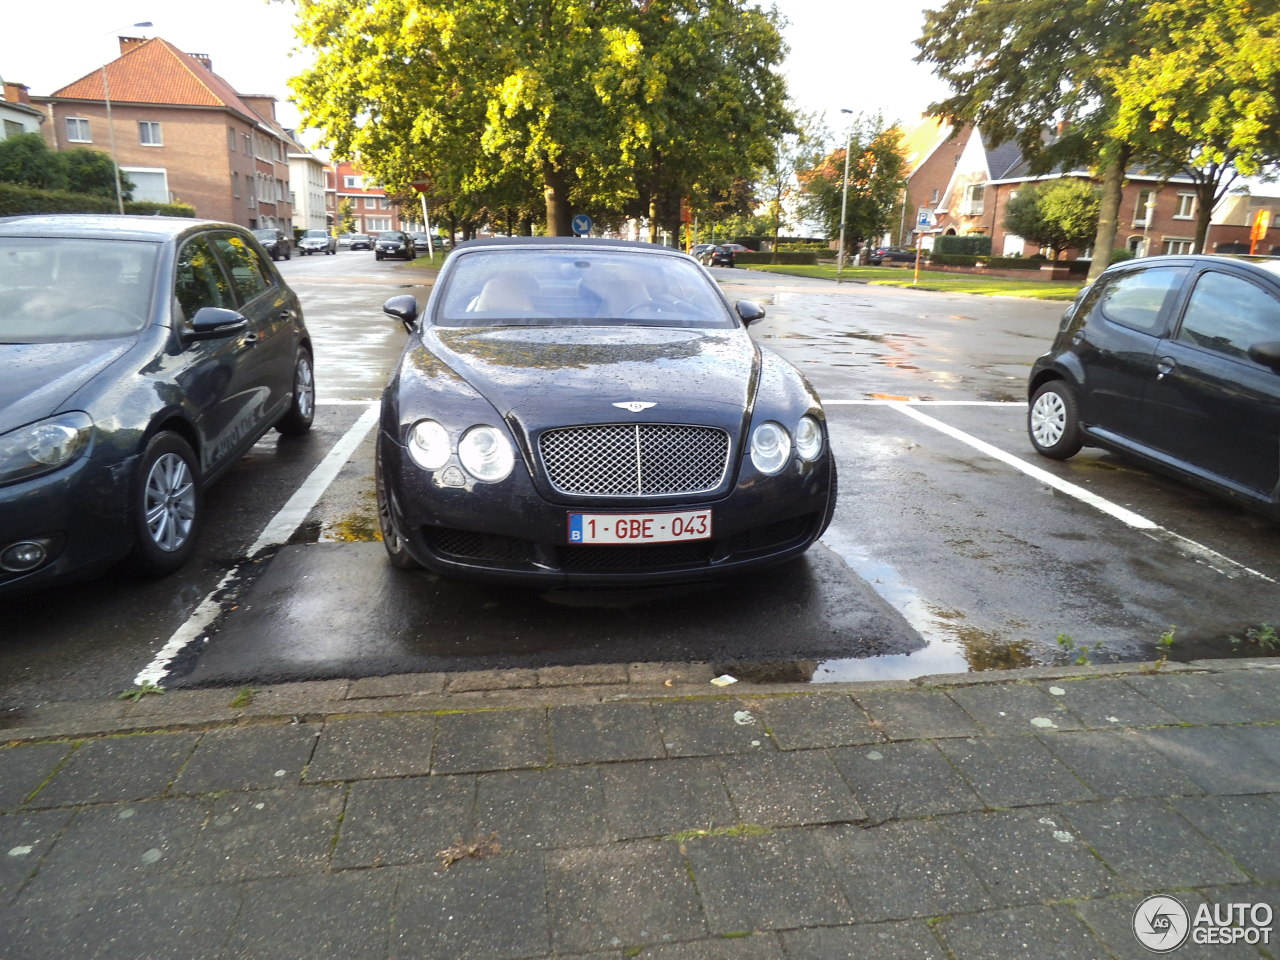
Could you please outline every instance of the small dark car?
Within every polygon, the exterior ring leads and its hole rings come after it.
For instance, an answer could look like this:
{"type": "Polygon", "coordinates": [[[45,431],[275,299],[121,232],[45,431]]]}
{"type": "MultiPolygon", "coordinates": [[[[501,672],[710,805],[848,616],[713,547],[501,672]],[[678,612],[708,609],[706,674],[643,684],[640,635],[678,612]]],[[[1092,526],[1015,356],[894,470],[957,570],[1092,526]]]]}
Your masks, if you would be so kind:
{"type": "Polygon", "coordinates": [[[1110,266],[1066,311],[1051,350],[1036,361],[1029,382],[1028,430],[1033,447],[1044,456],[1066,460],[1087,444],[1107,448],[1277,517],[1280,511],[1280,260],[1197,256],[1159,256],[1110,266]]]}
{"type": "Polygon", "coordinates": [[[298,302],[249,232],[231,224],[162,217],[52,215],[0,218],[0,364],[7,373],[0,383],[0,597],[93,574],[128,556],[142,574],[162,577],[189,560],[204,520],[203,490],[272,427],[291,437],[309,431],[315,406],[311,344],[298,302]]]}
{"type": "Polygon", "coordinates": [[[896,263],[915,263],[917,258],[915,249],[910,247],[884,246],[872,249],[869,255],[869,264],[877,266],[885,262],[896,263]]]}
{"type": "Polygon", "coordinates": [[[386,231],[379,235],[374,245],[375,259],[380,260],[391,257],[407,260],[412,260],[416,258],[417,252],[416,244],[410,235],[401,231],[386,231]]]}
{"type": "Polygon", "coordinates": [[[291,259],[292,245],[287,235],[280,228],[260,228],[252,231],[262,244],[273,261],[291,259]]]}
{"type": "Polygon", "coordinates": [[[299,252],[305,255],[322,252],[326,255],[336,254],[338,246],[338,239],[326,230],[317,228],[306,231],[298,243],[299,252]]]}
{"type": "Polygon", "coordinates": [[[469,578],[547,586],[562,584],[626,585],[709,579],[798,557],[824,532],[836,503],[836,478],[821,401],[797,370],[750,338],[745,326],[763,316],[762,308],[744,300],[733,306],[693,258],[672,249],[634,242],[580,238],[508,238],[460,243],[446,261],[423,312],[409,294],[390,299],[383,309],[406,325],[410,340],[385,392],[375,455],[376,492],[384,543],[393,564],[469,578]]]}
{"type": "Polygon", "coordinates": [[[373,249],[374,240],[369,234],[350,234],[349,249],[354,250],[366,249],[365,250],[373,249]]]}
{"type": "Polygon", "coordinates": [[[713,245],[708,249],[703,251],[700,258],[701,262],[708,266],[720,266],[735,267],[736,253],[728,245],[713,245]]]}

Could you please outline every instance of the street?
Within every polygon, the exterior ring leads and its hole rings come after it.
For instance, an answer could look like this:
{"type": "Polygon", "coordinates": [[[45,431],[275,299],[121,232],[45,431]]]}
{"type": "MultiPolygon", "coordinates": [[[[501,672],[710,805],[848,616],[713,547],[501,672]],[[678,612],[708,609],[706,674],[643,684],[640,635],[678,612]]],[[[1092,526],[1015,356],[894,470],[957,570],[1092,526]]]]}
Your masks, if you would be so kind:
{"type": "Polygon", "coordinates": [[[756,299],[769,313],[752,334],[800,368],[823,396],[841,476],[841,501],[829,533],[802,561],[727,583],[660,591],[532,593],[457,583],[391,568],[378,541],[372,477],[372,431],[379,394],[406,334],[379,306],[396,293],[426,294],[430,271],[345,250],[335,257],[299,257],[277,264],[302,301],[315,344],[319,409],[311,436],[295,441],[270,434],[208,493],[208,525],[193,563],[167,581],[141,582],[122,572],[7,604],[0,648],[0,707],[104,697],[146,682],[164,686],[240,685],[414,671],[671,661],[710,662],[738,675],[792,681],[887,679],[1069,661],[1085,646],[1093,662],[1150,659],[1159,636],[1174,627],[1174,658],[1226,656],[1247,627],[1280,619],[1280,557],[1272,522],[1093,449],[1061,464],[1035,456],[1025,436],[1025,377],[1032,361],[1050,342],[1065,304],[927,293],[715,269],[729,299],[756,299]]]}

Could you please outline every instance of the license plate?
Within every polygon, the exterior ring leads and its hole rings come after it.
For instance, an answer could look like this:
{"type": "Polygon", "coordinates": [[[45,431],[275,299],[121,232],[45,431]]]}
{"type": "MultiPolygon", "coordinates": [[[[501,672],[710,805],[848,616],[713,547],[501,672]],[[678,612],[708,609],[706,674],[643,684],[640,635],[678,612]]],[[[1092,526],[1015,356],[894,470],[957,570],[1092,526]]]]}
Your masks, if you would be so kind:
{"type": "Polygon", "coordinates": [[[568,514],[568,539],[571,544],[605,544],[654,543],[709,539],[712,534],[712,510],[707,510],[661,513],[628,514],[594,514],[572,513],[568,514]]]}

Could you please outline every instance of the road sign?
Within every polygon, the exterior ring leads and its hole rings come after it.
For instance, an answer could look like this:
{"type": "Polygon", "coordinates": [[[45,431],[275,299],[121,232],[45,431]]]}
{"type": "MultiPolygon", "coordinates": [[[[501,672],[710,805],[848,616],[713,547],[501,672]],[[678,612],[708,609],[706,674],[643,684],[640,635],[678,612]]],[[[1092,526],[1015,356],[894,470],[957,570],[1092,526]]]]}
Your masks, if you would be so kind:
{"type": "Polygon", "coordinates": [[[575,235],[579,236],[583,236],[590,233],[593,225],[593,221],[591,217],[585,214],[578,214],[573,217],[572,224],[572,229],[575,235]]]}
{"type": "Polygon", "coordinates": [[[927,209],[923,208],[918,209],[917,225],[921,227],[928,227],[932,225],[931,217],[927,209]]]}

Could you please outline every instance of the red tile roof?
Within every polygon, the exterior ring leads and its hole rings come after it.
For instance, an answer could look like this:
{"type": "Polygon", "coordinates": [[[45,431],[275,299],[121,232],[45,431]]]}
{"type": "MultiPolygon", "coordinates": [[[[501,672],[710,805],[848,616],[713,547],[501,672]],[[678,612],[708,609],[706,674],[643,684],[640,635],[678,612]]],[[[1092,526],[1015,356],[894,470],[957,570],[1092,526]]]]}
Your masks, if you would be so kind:
{"type": "Polygon", "coordinates": [[[104,100],[103,72],[104,68],[112,102],[145,103],[190,106],[225,106],[256,120],[261,120],[258,114],[246,105],[230,84],[211,70],[201,58],[184,52],[159,37],[136,43],[115,60],[53,93],[50,98],[63,99],[104,100]]]}

